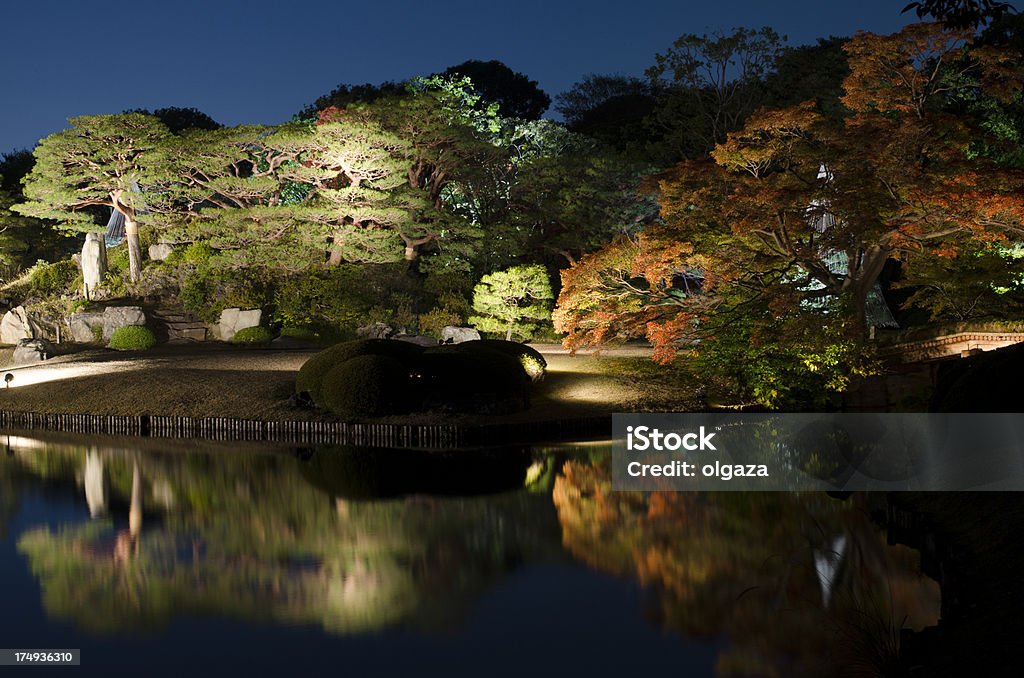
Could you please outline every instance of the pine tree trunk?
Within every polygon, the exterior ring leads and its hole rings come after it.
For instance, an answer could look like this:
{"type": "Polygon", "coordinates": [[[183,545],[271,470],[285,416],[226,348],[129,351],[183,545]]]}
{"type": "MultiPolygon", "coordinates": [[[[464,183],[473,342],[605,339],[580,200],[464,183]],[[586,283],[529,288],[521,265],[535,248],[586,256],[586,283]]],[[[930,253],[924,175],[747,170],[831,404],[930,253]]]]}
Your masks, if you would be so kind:
{"type": "Polygon", "coordinates": [[[129,257],[129,264],[130,278],[132,282],[137,282],[141,275],[141,267],[142,257],[138,226],[136,222],[126,216],[125,223],[125,233],[129,257]]]}

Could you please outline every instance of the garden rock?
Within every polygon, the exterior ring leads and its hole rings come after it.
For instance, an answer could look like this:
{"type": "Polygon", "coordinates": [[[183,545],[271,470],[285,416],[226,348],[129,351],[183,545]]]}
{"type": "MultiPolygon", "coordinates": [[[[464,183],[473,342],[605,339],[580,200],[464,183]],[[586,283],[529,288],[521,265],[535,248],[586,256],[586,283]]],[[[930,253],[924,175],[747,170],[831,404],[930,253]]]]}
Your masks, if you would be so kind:
{"type": "Polygon", "coordinates": [[[36,336],[36,329],[33,323],[29,319],[23,306],[17,306],[6,313],[0,321],[0,343],[11,345],[17,345],[19,341],[26,338],[31,339],[36,336]]]}
{"type": "Polygon", "coordinates": [[[15,348],[12,358],[13,364],[23,364],[37,362],[47,359],[53,355],[53,345],[49,342],[43,339],[22,339],[15,348]]]}
{"type": "Polygon", "coordinates": [[[164,261],[172,252],[174,247],[170,244],[162,242],[151,246],[148,249],[148,253],[150,260],[157,261],[164,261]]]}
{"type": "Polygon", "coordinates": [[[81,253],[80,262],[84,282],[90,295],[93,289],[99,286],[106,272],[106,255],[104,239],[101,233],[88,233],[81,253]]]}
{"type": "Polygon", "coordinates": [[[394,333],[394,329],[385,323],[378,322],[357,329],[356,333],[358,338],[363,339],[385,339],[389,337],[394,333]]]}
{"type": "Polygon", "coordinates": [[[238,331],[246,328],[259,326],[261,321],[262,311],[259,309],[243,310],[239,308],[228,308],[221,312],[217,328],[217,336],[222,341],[230,341],[238,331]]]}
{"type": "Polygon", "coordinates": [[[456,344],[471,341],[476,341],[481,339],[479,332],[472,328],[467,327],[445,326],[442,331],[442,343],[449,344],[456,344]]]}
{"type": "Polygon", "coordinates": [[[138,326],[145,325],[146,319],[145,314],[139,306],[124,306],[122,307],[108,307],[102,312],[80,312],[72,314],[67,320],[70,334],[73,341],[81,343],[92,343],[98,340],[107,341],[116,330],[121,327],[134,325],[138,326]]]}
{"type": "Polygon", "coordinates": [[[68,319],[69,332],[72,340],[79,343],[91,343],[96,341],[103,333],[103,313],[78,312],[71,315],[68,319]],[[98,327],[98,331],[93,329],[98,327]]]}

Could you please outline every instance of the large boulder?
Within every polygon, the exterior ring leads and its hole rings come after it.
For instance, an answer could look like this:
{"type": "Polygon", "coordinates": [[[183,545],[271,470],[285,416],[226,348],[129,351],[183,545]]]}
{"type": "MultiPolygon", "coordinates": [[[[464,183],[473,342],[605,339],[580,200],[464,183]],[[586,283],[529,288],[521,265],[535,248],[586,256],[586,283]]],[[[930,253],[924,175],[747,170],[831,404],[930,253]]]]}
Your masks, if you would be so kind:
{"type": "Polygon", "coordinates": [[[51,343],[43,339],[22,339],[17,345],[13,353],[12,360],[13,364],[22,364],[38,362],[47,359],[53,355],[54,349],[51,343]]]}
{"type": "Polygon", "coordinates": [[[93,343],[99,340],[108,341],[113,333],[119,328],[127,326],[141,326],[146,324],[146,316],[139,306],[111,306],[100,312],[80,312],[72,314],[68,319],[69,332],[73,341],[81,343],[93,343]]]}
{"type": "Polygon", "coordinates": [[[36,329],[33,323],[29,319],[23,306],[17,306],[6,313],[0,321],[0,343],[10,345],[17,345],[21,339],[33,339],[36,335],[36,329]]]}
{"type": "Polygon", "coordinates": [[[151,261],[163,261],[173,252],[173,246],[167,243],[162,243],[162,242],[150,246],[148,249],[148,254],[151,261]]]}
{"type": "Polygon", "coordinates": [[[80,343],[92,343],[97,341],[103,337],[103,313],[99,312],[78,312],[71,315],[67,320],[69,331],[72,341],[80,343]]]}
{"type": "Polygon", "coordinates": [[[385,323],[377,322],[357,329],[356,334],[359,339],[386,339],[390,337],[394,334],[395,330],[385,323]]]}
{"type": "Polygon", "coordinates": [[[222,341],[230,341],[238,331],[251,327],[258,327],[260,324],[262,313],[261,309],[255,309],[243,310],[239,308],[230,308],[222,310],[216,329],[217,336],[222,341]]]}
{"type": "Polygon", "coordinates": [[[89,294],[101,284],[107,269],[105,244],[103,235],[98,233],[87,233],[80,259],[80,264],[83,275],[83,279],[89,294]]]}
{"type": "Polygon", "coordinates": [[[442,343],[449,344],[456,344],[471,341],[477,341],[481,339],[479,332],[473,328],[452,326],[447,326],[442,329],[442,343]]]}

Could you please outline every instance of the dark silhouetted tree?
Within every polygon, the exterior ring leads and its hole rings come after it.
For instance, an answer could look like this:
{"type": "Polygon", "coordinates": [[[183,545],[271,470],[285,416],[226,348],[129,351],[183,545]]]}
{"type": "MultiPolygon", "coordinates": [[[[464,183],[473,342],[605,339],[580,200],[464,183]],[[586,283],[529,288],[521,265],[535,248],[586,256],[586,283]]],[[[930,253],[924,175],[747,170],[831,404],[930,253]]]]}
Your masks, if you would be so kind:
{"type": "Polygon", "coordinates": [[[928,17],[941,21],[950,28],[977,28],[1016,11],[1010,3],[993,0],[923,0],[918,2],[913,2],[904,7],[903,13],[913,10],[922,19],[928,17]]]}
{"type": "Polygon", "coordinates": [[[165,107],[151,111],[144,109],[135,109],[125,113],[138,113],[155,117],[161,120],[173,134],[177,134],[188,129],[198,129],[209,130],[218,129],[223,126],[206,114],[195,108],[165,107]]]}
{"type": "Polygon", "coordinates": [[[487,61],[469,60],[445,70],[442,75],[467,77],[471,80],[475,93],[481,96],[485,102],[499,104],[499,114],[505,117],[521,118],[531,120],[539,119],[550,105],[551,99],[538,85],[536,81],[530,79],[525,75],[514,71],[502,62],[495,60],[487,61]]]}

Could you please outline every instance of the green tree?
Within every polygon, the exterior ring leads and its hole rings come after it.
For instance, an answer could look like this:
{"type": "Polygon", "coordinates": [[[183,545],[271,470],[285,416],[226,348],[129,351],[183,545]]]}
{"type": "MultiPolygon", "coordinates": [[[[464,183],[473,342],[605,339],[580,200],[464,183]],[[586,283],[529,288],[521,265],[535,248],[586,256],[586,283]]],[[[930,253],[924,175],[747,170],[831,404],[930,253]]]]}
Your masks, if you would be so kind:
{"type": "Polygon", "coordinates": [[[65,230],[85,232],[102,230],[87,207],[101,206],[116,210],[125,216],[131,280],[136,281],[140,277],[142,256],[139,238],[137,214],[143,207],[143,195],[139,190],[144,169],[142,157],[170,136],[168,128],[158,118],[136,113],[87,116],[70,119],[71,127],[43,139],[35,149],[36,164],[25,180],[24,194],[27,202],[15,206],[15,210],[28,216],[56,220],[65,230]]]}
{"type": "Polygon", "coordinates": [[[553,295],[547,273],[543,267],[538,265],[516,266],[484,276],[474,290],[473,299],[473,309],[478,314],[469,318],[470,323],[483,332],[496,333],[505,332],[505,340],[511,340],[514,335],[526,339],[531,338],[540,324],[549,320],[553,295]]]}
{"type": "Polygon", "coordinates": [[[731,34],[715,33],[702,35],[686,34],[679,37],[668,50],[656,56],[656,64],[646,72],[659,94],[657,105],[648,122],[656,132],[664,135],[664,143],[672,159],[699,157],[724,140],[727,134],[740,128],[745,120],[764,103],[766,90],[763,80],[773,69],[782,49],[783,39],[769,27],[757,29],[737,28],[731,34]]]}
{"type": "Polygon", "coordinates": [[[941,21],[950,28],[975,28],[1001,18],[1016,11],[1011,3],[997,0],[922,0],[918,2],[911,2],[902,9],[903,14],[913,9],[919,18],[929,17],[941,21]]]}
{"type": "Polygon", "coordinates": [[[26,216],[12,210],[13,206],[25,201],[22,179],[32,170],[35,160],[30,150],[20,150],[4,154],[0,159],[0,264],[3,268],[2,278],[9,279],[22,269],[40,260],[55,261],[68,255],[76,249],[74,240],[64,233],[53,228],[53,222],[26,216]]]}
{"type": "Polygon", "coordinates": [[[441,75],[467,77],[471,80],[473,91],[482,97],[484,101],[498,104],[500,115],[537,121],[550,105],[551,99],[538,85],[536,81],[530,79],[525,75],[514,71],[502,62],[495,60],[487,61],[469,60],[445,70],[441,75]]]}
{"type": "Polygon", "coordinates": [[[203,129],[210,130],[224,127],[208,115],[195,108],[165,107],[150,111],[146,109],[135,109],[124,112],[129,113],[137,113],[154,116],[162,121],[172,133],[176,134],[193,129],[203,129]]]}
{"type": "Polygon", "coordinates": [[[228,266],[239,268],[255,264],[280,271],[303,270],[321,259],[327,243],[326,230],[315,226],[304,212],[310,193],[309,182],[318,169],[304,167],[298,160],[315,149],[314,132],[308,125],[290,123],[274,127],[244,125],[214,130],[193,130],[180,136],[171,136],[146,154],[144,183],[152,189],[147,197],[147,221],[173,240],[187,241],[204,240],[216,249],[228,266]]]}
{"type": "Polygon", "coordinates": [[[562,115],[568,128],[574,132],[588,136],[617,151],[645,154],[647,142],[657,142],[645,120],[654,112],[657,101],[651,84],[643,79],[618,75],[606,75],[590,74],[556,97],[555,109],[562,115]]]}

